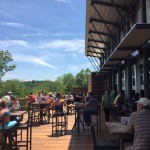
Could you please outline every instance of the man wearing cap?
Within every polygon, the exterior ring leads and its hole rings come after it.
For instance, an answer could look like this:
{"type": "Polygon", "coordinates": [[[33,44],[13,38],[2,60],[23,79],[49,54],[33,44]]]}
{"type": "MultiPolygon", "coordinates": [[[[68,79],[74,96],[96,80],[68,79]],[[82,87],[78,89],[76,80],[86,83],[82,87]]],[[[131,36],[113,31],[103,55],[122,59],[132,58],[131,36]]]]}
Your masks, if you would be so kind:
{"type": "Polygon", "coordinates": [[[150,100],[146,98],[140,98],[140,100],[136,102],[137,104],[137,111],[130,114],[129,120],[127,126],[127,131],[132,134],[134,134],[134,138],[133,145],[126,148],[125,150],[150,150],[150,100]]]}

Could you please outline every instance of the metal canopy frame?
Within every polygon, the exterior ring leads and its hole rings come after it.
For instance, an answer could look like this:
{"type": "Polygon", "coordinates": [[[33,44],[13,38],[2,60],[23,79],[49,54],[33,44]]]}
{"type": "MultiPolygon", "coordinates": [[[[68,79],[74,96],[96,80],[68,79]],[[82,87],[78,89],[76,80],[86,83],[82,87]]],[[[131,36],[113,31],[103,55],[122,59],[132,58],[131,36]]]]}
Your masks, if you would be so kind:
{"type": "Polygon", "coordinates": [[[129,16],[128,16],[133,10],[133,9],[138,2],[137,0],[86,0],[86,30],[85,51],[85,55],[94,59],[98,58],[99,62],[94,65],[98,65],[97,69],[99,68],[98,72],[100,73],[104,72],[107,73],[111,71],[117,65],[129,55],[134,51],[137,50],[142,42],[145,42],[149,37],[150,39],[150,31],[149,33],[150,25],[148,24],[137,24],[135,25],[130,29],[128,20],[129,16]],[[120,38],[119,31],[124,27],[125,27],[126,35],[123,39],[118,39],[120,38]],[[130,42],[131,38],[135,42],[130,42]],[[134,35],[139,35],[139,37],[134,35]],[[144,34],[140,33],[143,32],[144,34]]]}

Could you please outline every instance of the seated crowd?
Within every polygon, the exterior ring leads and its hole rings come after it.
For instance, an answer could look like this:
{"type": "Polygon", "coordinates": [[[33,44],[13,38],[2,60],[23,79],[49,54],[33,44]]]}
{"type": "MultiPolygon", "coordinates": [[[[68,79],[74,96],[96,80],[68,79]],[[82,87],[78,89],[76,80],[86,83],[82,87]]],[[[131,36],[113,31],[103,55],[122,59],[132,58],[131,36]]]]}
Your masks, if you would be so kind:
{"type": "MultiPolygon", "coordinates": [[[[63,98],[60,92],[56,92],[58,93],[54,94],[51,92],[47,93],[44,91],[39,91],[37,95],[36,95],[31,91],[28,96],[25,97],[30,101],[30,103],[40,102],[42,103],[47,102],[48,104],[43,109],[47,115],[48,111],[49,113],[49,110],[58,106],[64,106],[63,113],[66,112],[68,113],[68,108],[72,107],[76,109],[81,107],[84,109],[83,114],[83,119],[86,125],[91,125],[91,115],[97,114],[99,107],[98,102],[92,92],[88,92],[88,93],[87,97],[84,97],[84,95],[80,93],[79,94],[75,93],[72,95],[70,92],[63,98]]],[[[134,134],[134,138],[133,145],[129,147],[125,148],[128,150],[139,150],[137,149],[149,150],[150,146],[150,100],[146,98],[141,98],[140,99],[139,94],[136,93],[132,100],[133,109],[131,110],[134,111],[130,114],[129,119],[127,125],[127,130],[130,134],[134,134]]],[[[11,94],[13,93],[6,93],[4,97],[0,99],[0,116],[5,118],[4,119],[4,128],[10,128],[16,125],[21,118],[10,118],[10,112],[15,110],[19,110],[20,106],[19,102],[16,97],[11,94]]],[[[106,89],[102,99],[101,107],[104,111],[105,119],[105,121],[109,121],[109,117],[111,109],[117,110],[121,105],[123,97],[122,92],[117,95],[113,92],[109,93],[110,92],[106,89]]],[[[2,142],[2,135],[0,131],[0,146],[2,142]]],[[[2,122],[0,118],[0,130],[2,130],[2,122]]]]}

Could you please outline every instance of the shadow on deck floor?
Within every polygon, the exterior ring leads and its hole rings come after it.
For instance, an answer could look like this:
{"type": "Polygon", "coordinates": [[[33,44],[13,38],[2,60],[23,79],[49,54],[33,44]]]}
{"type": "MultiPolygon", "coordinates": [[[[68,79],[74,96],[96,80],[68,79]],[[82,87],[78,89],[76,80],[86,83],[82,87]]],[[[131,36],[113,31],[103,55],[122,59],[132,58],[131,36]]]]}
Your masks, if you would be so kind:
{"type": "MultiPolygon", "coordinates": [[[[81,131],[81,133],[73,132],[72,133],[72,129],[74,122],[74,115],[69,115],[68,118],[68,127],[67,134],[63,136],[55,137],[54,135],[52,138],[51,133],[52,130],[51,127],[53,125],[49,124],[41,125],[37,127],[33,127],[32,140],[32,150],[72,150],[85,150],[83,149],[89,150],[93,150],[93,146],[92,137],[90,129],[88,130],[90,131],[86,132],[81,131]]],[[[111,135],[105,125],[103,110],[101,113],[101,133],[100,131],[97,135],[97,138],[106,139],[116,139],[117,137],[111,135]]],[[[112,117],[111,116],[110,121],[114,121],[112,117]]],[[[19,149],[22,150],[26,150],[23,147],[19,149]]]]}

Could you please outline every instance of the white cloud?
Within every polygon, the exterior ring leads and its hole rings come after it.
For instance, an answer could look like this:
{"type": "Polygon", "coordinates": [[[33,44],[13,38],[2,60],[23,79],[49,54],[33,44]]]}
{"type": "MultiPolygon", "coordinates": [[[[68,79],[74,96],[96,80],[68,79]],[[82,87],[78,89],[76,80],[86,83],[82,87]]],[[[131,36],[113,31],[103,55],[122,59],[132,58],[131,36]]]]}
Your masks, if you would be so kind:
{"type": "Polygon", "coordinates": [[[42,50],[49,49],[63,51],[68,52],[72,52],[83,53],[85,44],[84,45],[84,40],[79,39],[69,40],[65,40],[57,39],[59,40],[55,40],[48,42],[41,41],[43,42],[30,43],[26,41],[22,40],[10,40],[0,41],[1,48],[2,47],[6,47],[11,49],[11,48],[15,46],[15,47],[20,46],[19,48],[27,48],[28,46],[28,49],[32,50],[36,48],[37,49],[41,49],[39,50],[44,49],[42,50]]]}
{"type": "Polygon", "coordinates": [[[57,39],[59,40],[50,41],[52,42],[42,43],[39,47],[39,48],[46,49],[57,49],[61,50],[60,49],[64,51],[68,52],[72,51],[71,52],[75,51],[79,53],[83,52],[84,46],[84,40],[77,39],[73,40],[65,40],[57,39]]]}
{"type": "Polygon", "coordinates": [[[14,22],[0,22],[0,26],[4,26],[8,27],[21,29],[33,31],[37,32],[41,32],[40,33],[33,33],[36,35],[37,34],[38,36],[42,34],[43,35],[44,33],[44,36],[46,32],[47,33],[45,30],[36,28],[33,28],[28,25],[20,23],[14,22]]]}
{"type": "Polygon", "coordinates": [[[55,1],[61,2],[65,2],[69,3],[71,1],[69,0],[57,0],[55,1]]]}
{"type": "Polygon", "coordinates": [[[0,22],[1,27],[2,26],[5,26],[14,28],[27,29],[31,29],[30,26],[22,24],[22,23],[6,22],[0,22]]]}
{"type": "Polygon", "coordinates": [[[79,68],[77,66],[73,65],[69,65],[69,69],[72,70],[77,70],[79,68]]]}
{"type": "Polygon", "coordinates": [[[81,68],[88,68],[92,67],[92,65],[90,62],[88,63],[80,65],[83,67],[81,68]]]}
{"type": "Polygon", "coordinates": [[[56,37],[69,36],[73,36],[71,37],[76,36],[76,37],[81,34],[82,36],[82,33],[78,33],[68,32],[55,32],[57,33],[52,33],[51,36],[56,37]]]}
{"type": "Polygon", "coordinates": [[[58,68],[54,66],[47,63],[41,59],[30,55],[21,55],[17,54],[13,56],[14,61],[21,62],[23,62],[32,64],[36,66],[43,66],[48,67],[53,69],[57,69],[58,68]]]}
{"type": "Polygon", "coordinates": [[[35,36],[39,37],[44,36],[49,36],[47,34],[43,33],[27,33],[29,34],[25,33],[27,34],[23,34],[20,36],[27,37],[37,37],[35,36]]]}
{"type": "Polygon", "coordinates": [[[20,46],[25,47],[29,46],[28,43],[28,42],[21,40],[6,40],[4,41],[0,41],[1,48],[2,47],[10,47],[11,48],[13,46],[20,46]]]}

